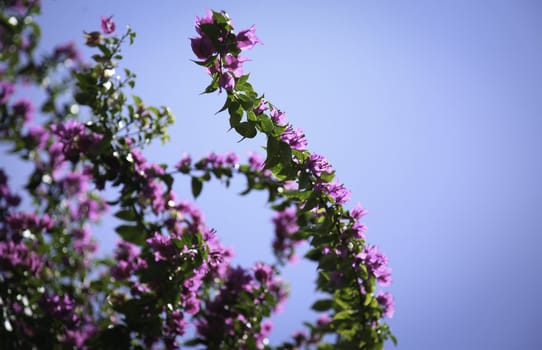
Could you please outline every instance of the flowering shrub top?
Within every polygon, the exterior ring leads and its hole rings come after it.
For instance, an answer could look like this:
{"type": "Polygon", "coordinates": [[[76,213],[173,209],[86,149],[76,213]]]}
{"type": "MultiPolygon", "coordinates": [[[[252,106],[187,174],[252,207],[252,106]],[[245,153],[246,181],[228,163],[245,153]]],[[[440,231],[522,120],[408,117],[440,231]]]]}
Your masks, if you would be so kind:
{"type": "Polygon", "coordinates": [[[83,63],[73,43],[60,45],[42,59],[37,59],[34,51],[41,31],[31,18],[40,12],[38,0],[0,1],[0,104],[2,141],[12,146],[12,152],[34,166],[25,189],[33,203],[31,210],[21,208],[21,197],[9,188],[6,171],[0,170],[0,348],[19,348],[58,344],[66,348],[178,348],[183,345],[212,349],[272,349],[267,336],[273,328],[268,316],[280,309],[287,296],[287,287],[279,276],[281,266],[294,258],[297,244],[307,241],[312,247],[305,257],[317,263],[316,289],[328,295],[311,306],[323,315],[276,349],[318,348],[323,349],[379,349],[386,339],[394,339],[382,318],[394,314],[391,295],[378,289],[392,282],[386,258],[378,249],[365,243],[366,228],[360,220],[367,212],[359,205],[349,210],[342,206],[349,202],[350,192],[334,179],[335,171],[323,156],[310,153],[304,133],[287,122],[285,113],[255,92],[242,68],[247,58],[240,54],[261,42],[253,27],[236,33],[226,13],[209,11],[204,18],[196,18],[197,37],[190,39],[194,54],[213,79],[204,92],[224,91],[226,100],[221,110],[229,114],[229,125],[244,138],[254,138],[259,132],[267,135],[266,157],[251,154],[244,165],[236,154],[211,154],[197,161],[184,154],[173,168],[149,162],[140,150],[155,138],[168,141],[167,128],[175,120],[169,108],[147,106],[137,95],[129,99],[125,92],[135,86],[135,76],[130,70],[119,71],[122,44],[136,37],[131,28],[119,37],[111,35],[117,30],[112,17],[101,18],[101,30],[85,33],[86,45],[97,50],[91,65],[83,63]],[[275,236],[272,247],[277,260],[273,265],[260,262],[249,268],[231,265],[232,251],[222,246],[214,230],[206,226],[201,212],[191,203],[177,197],[172,188],[176,176],[190,176],[193,196],[198,197],[206,182],[216,179],[227,185],[234,176],[246,177],[246,193],[267,190],[274,217],[275,236]],[[96,247],[92,237],[93,225],[107,209],[124,222],[115,229],[120,238],[111,258],[99,260],[92,257],[96,247]],[[14,98],[22,83],[42,87],[47,98],[39,108],[27,99],[14,98]],[[115,189],[114,198],[104,199],[106,187],[115,189]],[[86,119],[79,115],[80,105],[91,111],[86,119]],[[337,334],[334,344],[328,342],[328,334],[337,334]],[[33,113],[40,110],[39,122],[34,122],[33,113]],[[193,336],[188,337],[190,324],[195,328],[193,336]]]}

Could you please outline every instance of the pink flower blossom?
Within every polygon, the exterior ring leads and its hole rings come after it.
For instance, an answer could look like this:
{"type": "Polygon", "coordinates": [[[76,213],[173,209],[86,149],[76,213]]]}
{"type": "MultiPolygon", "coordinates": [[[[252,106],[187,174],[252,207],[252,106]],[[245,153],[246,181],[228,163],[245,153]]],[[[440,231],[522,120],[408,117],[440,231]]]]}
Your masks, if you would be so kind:
{"type": "Polygon", "coordinates": [[[114,32],[116,27],[115,23],[112,18],[113,18],[113,16],[109,16],[109,17],[102,16],[101,19],[101,28],[104,34],[110,34],[114,32]]]}
{"type": "Polygon", "coordinates": [[[252,25],[249,29],[241,31],[237,34],[236,39],[237,43],[237,47],[242,50],[248,49],[252,49],[257,43],[261,43],[263,44],[261,40],[256,36],[255,31],[256,30],[255,25],[252,25]]]}

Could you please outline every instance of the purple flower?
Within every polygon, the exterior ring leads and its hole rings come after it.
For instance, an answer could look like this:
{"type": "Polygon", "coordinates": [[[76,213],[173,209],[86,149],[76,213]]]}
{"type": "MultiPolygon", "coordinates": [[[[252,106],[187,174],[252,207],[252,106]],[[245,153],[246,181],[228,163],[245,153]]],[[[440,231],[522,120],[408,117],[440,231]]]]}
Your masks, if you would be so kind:
{"type": "Polygon", "coordinates": [[[210,10],[207,10],[206,16],[202,18],[201,18],[197,16],[195,18],[195,28],[197,32],[201,35],[205,35],[204,34],[201,29],[201,25],[204,24],[210,24],[214,23],[213,14],[214,13],[210,10]]]}
{"type": "Polygon", "coordinates": [[[254,107],[254,112],[257,114],[261,114],[268,109],[267,102],[264,98],[260,99],[258,106],[255,109],[254,107]]]}
{"type": "Polygon", "coordinates": [[[83,218],[87,218],[91,221],[96,221],[100,219],[101,213],[107,209],[107,205],[103,202],[100,202],[93,198],[87,197],[79,201],[78,206],[73,210],[71,214],[73,219],[76,220],[83,218]]]}
{"type": "Polygon", "coordinates": [[[4,81],[0,81],[0,104],[5,104],[14,92],[15,88],[14,84],[4,81]]]}
{"type": "Polygon", "coordinates": [[[286,115],[286,113],[279,110],[274,107],[271,108],[270,117],[274,123],[280,126],[285,125],[286,115]]]}
{"type": "Polygon", "coordinates": [[[203,59],[205,60],[209,58],[216,50],[211,39],[206,36],[203,37],[191,38],[191,46],[194,53],[199,59],[203,59]]]}
{"type": "Polygon", "coordinates": [[[36,274],[40,272],[43,266],[43,262],[35,252],[29,250],[27,246],[23,242],[15,243],[11,241],[7,243],[3,242],[0,242],[0,270],[9,270],[18,266],[22,266],[29,270],[31,273],[36,274]]]}
{"type": "Polygon", "coordinates": [[[381,292],[375,297],[382,308],[382,316],[385,317],[393,317],[394,311],[394,300],[392,295],[388,292],[381,292]]]}
{"type": "Polygon", "coordinates": [[[254,171],[260,171],[264,168],[265,161],[259,154],[252,152],[249,153],[249,158],[248,158],[250,169],[254,171]]]}
{"type": "Polygon", "coordinates": [[[183,313],[179,310],[174,310],[170,315],[168,319],[168,325],[167,330],[171,333],[177,334],[180,335],[184,335],[185,331],[188,326],[188,322],[184,319],[184,317],[183,313]]]}
{"type": "Polygon", "coordinates": [[[63,339],[62,340],[63,345],[69,345],[74,346],[78,349],[88,349],[88,347],[83,345],[87,339],[91,337],[96,331],[96,327],[92,324],[86,324],[86,325],[76,330],[67,330],[63,339]]]}
{"type": "Polygon", "coordinates": [[[285,131],[280,135],[280,139],[284,142],[288,144],[292,149],[297,150],[304,150],[307,146],[307,142],[304,133],[299,129],[294,130],[292,125],[289,123],[285,131]]]}
{"type": "Polygon", "coordinates": [[[172,260],[180,255],[179,254],[178,250],[174,245],[170,238],[163,235],[158,232],[155,232],[154,236],[145,240],[154,251],[154,255],[155,261],[159,261],[163,260],[164,261],[172,260]]]}
{"type": "Polygon", "coordinates": [[[109,17],[102,16],[101,19],[101,28],[104,34],[110,34],[114,32],[116,27],[115,23],[112,18],[113,18],[113,16],[109,16],[109,17]]]}
{"type": "Polygon", "coordinates": [[[224,61],[223,66],[226,70],[231,72],[235,77],[241,77],[243,74],[243,68],[242,64],[247,61],[249,61],[249,59],[243,56],[236,56],[229,54],[228,54],[224,57],[224,61]]]}
{"type": "Polygon", "coordinates": [[[271,282],[274,274],[274,271],[272,267],[268,265],[259,262],[253,267],[254,275],[255,279],[264,285],[266,285],[271,282]]]}
{"type": "Polygon", "coordinates": [[[369,273],[374,276],[379,283],[383,286],[391,285],[391,269],[387,266],[388,260],[386,256],[382,253],[379,250],[376,246],[366,246],[363,251],[356,256],[356,263],[362,263],[366,265],[369,273]]]}
{"type": "Polygon", "coordinates": [[[97,145],[97,144],[104,136],[96,134],[85,135],[85,126],[77,121],[73,120],[68,120],[67,122],[52,125],[51,129],[54,134],[59,137],[59,143],[62,149],[64,156],[69,160],[74,161],[78,160],[81,152],[87,152],[97,145]]]}
{"type": "Polygon", "coordinates": [[[23,118],[24,123],[28,123],[31,119],[34,111],[34,107],[31,101],[26,98],[23,98],[17,102],[13,105],[13,110],[15,115],[23,118]]]}
{"type": "Polygon", "coordinates": [[[218,84],[221,91],[222,88],[227,90],[228,91],[232,91],[234,87],[235,83],[235,80],[231,73],[226,72],[221,74],[220,74],[218,82],[218,84]]]}
{"type": "Polygon", "coordinates": [[[211,152],[212,153],[208,154],[204,161],[207,166],[210,166],[211,170],[213,168],[219,168],[223,167],[225,160],[223,156],[222,155],[211,152]]]}
{"type": "Polygon", "coordinates": [[[45,147],[50,135],[49,134],[48,130],[44,128],[40,125],[34,125],[29,128],[28,134],[28,138],[32,141],[32,144],[36,145],[36,148],[41,149],[45,147]]]}
{"type": "Polygon", "coordinates": [[[54,52],[54,57],[59,60],[65,60],[67,59],[76,60],[76,61],[80,59],[80,54],[76,47],[74,42],[72,41],[71,41],[64,44],[61,44],[55,47],[54,52]]]}
{"type": "Polygon", "coordinates": [[[350,191],[344,187],[344,185],[337,182],[331,183],[324,182],[318,181],[315,185],[315,190],[320,191],[332,197],[334,201],[338,204],[345,204],[350,198],[350,191]]]}
{"type": "Polygon", "coordinates": [[[367,232],[367,228],[365,224],[358,222],[360,221],[356,221],[351,227],[350,229],[354,237],[358,239],[362,239],[365,240],[365,233],[367,232]]]}
{"type": "Polygon", "coordinates": [[[47,296],[42,299],[41,303],[46,311],[54,317],[66,323],[69,328],[73,328],[77,325],[79,321],[79,317],[75,313],[75,302],[67,295],[61,296],[56,295],[52,296],[47,296]]]}
{"type": "Polygon", "coordinates": [[[234,167],[238,164],[239,160],[239,156],[236,154],[232,152],[229,152],[225,155],[224,160],[224,161],[227,166],[234,167]]]}
{"type": "Polygon", "coordinates": [[[326,158],[320,155],[316,154],[311,154],[308,159],[306,163],[307,168],[312,172],[315,176],[320,177],[323,172],[328,173],[332,173],[333,169],[331,165],[327,162],[326,158]]]}
{"type": "Polygon", "coordinates": [[[88,188],[88,183],[89,179],[88,175],[82,173],[74,172],[66,175],[62,182],[62,187],[64,192],[69,196],[74,196],[80,193],[86,192],[88,188]]]}
{"type": "Polygon", "coordinates": [[[301,242],[299,241],[293,241],[291,235],[299,231],[299,227],[297,224],[297,217],[295,209],[289,208],[281,212],[277,212],[273,218],[273,222],[275,225],[275,236],[273,242],[273,248],[276,255],[280,258],[285,256],[291,258],[294,253],[294,247],[301,242]]]}
{"type": "Polygon", "coordinates": [[[191,315],[194,315],[198,313],[200,309],[200,305],[201,301],[199,300],[195,294],[193,294],[188,298],[183,301],[183,305],[186,312],[187,313],[191,315]]]}
{"type": "Polygon", "coordinates": [[[78,253],[83,254],[87,252],[93,253],[97,248],[95,243],[91,239],[91,235],[90,231],[86,226],[80,229],[76,229],[72,230],[71,234],[75,239],[73,243],[74,250],[78,253]]]}
{"type": "Polygon", "coordinates": [[[360,203],[358,203],[355,208],[353,208],[350,212],[350,216],[356,220],[359,220],[368,213],[368,211],[362,207],[360,203]]]}
{"type": "Polygon", "coordinates": [[[188,172],[190,168],[192,160],[190,156],[188,154],[184,153],[183,154],[181,158],[177,164],[175,166],[178,170],[184,172],[188,172]]]}
{"type": "Polygon", "coordinates": [[[291,208],[288,208],[283,211],[276,213],[273,218],[273,222],[275,225],[275,231],[278,236],[288,236],[298,231],[299,227],[297,224],[297,217],[295,209],[291,208]]]}
{"type": "Polygon", "coordinates": [[[257,43],[261,43],[263,44],[261,40],[256,36],[255,31],[256,30],[255,25],[252,25],[249,29],[241,31],[237,34],[236,39],[237,43],[237,47],[242,50],[248,49],[252,49],[256,44],[257,43]]]}
{"type": "Polygon", "coordinates": [[[140,255],[139,248],[133,244],[122,240],[117,243],[117,246],[114,253],[117,264],[111,268],[111,274],[115,279],[120,280],[128,279],[134,271],[136,271],[147,266],[146,261],[142,259],[139,255],[140,255]]]}
{"type": "Polygon", "coordinates": [[[256,340],[258,348],[259,349],[264,349],[264,341],[266,337],[270,334],[273,328],[273,324],[272,324],[271,320],[267,320],[263,321],[260,327],[260,333],[255,335],[256,340]]]}
{"type": "Polygon", "coordinates": [[[317,325],[320,327],[324,327],[326,326],[332,321],[330,317],[326,314],[322,314],[318,319],[317,321],[317,325]]]}
{"type": "Polygon", "coordinates": [[[237,267],[229,269],[227,275],[226,285],[229,290],[228,293],[237,294],[244,290],[248,290],[252,289],[250,285],[252,281],[252,276],[245,269],[238,265],[237,267]]]}

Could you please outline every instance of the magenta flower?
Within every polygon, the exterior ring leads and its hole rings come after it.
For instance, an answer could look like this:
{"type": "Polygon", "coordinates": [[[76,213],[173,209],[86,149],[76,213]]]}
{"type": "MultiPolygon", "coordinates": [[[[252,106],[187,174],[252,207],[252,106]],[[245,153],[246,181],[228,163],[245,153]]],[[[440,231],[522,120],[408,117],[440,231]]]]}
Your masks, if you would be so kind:
{"type": "Polygon", "coordinates": [[[268,110],[267,102],[264,98],[260,99],[258,106],[255,109],[254,107],[254,112],[257,114],[261,114],[265,111],[268,110]]]}
{"type": "Polygon", "coordinates": [[[254,275],[255,279],[264,285],[266,285],[271,282],[274,274],[274,271],[272,267],[268,265],[259,262],[253,267],[254,275]]]}
{"type": "Polygon", "coordinates": [[[351,230],[352,233],[355,238],[365,240],[365,234],[367,231],[367,226],[364,224],[357,221],[352,225],[351,230]]]}
{"type": "Polygon", "coordinates": [[[304,150],[307,146],[307,142],[304,134],[301,129],[296,129],[294,130],[292,125],[289,123],[286,129],[280,136],[280,139],[284,142],[290,145],[291,148],[295,150],[304,150]]]}
{"type": "Polygon", "coordinates": [[[331,323],[332,319],[326,314],[322,314],[318,319],[317,321],[317,325],[321,327],[324,327],[331,323]]]}
{"type": "Polygon", "coordinates": [[[183,313],[179,310],[174,310],[168,319],[168,323],[167,328],[169,332],[181,335],[184,335],[185,331],[185,330],[188,326],[188,322],[184,319],[184,317],[183,313]]]}
{"type": "Polygon", "coordinates": [[[188,172],[191,166],[192,160],[190,156],[188,154],[184,153],[183,154],[181,158],[177,164],[174,166],[180,171],[188,172]]]}
{"type": "Polygon", "coordinates": [[[256,171],[260,171],[264,168],[265,161],[260,155],[254,152],[249,152],[249,156],[248,160],[249,164],[251,170],[256,171]]]}
{"type": "Polygon", "coordinates": [[[70,40],[70,42],[63,44],[57,45],[54,50],[54,57],[59,60],[65,60],[67,59],[76,60],[76,61],[80,59],[80,54],[76,47],[74,42],[70,40]]]}
{"type": "Polygon", "coordinates": [[[191,46],[194,53],[199,59],[203,59],[205,60],[209,58],[216,50],[211,39],[207,36],[203,36],[205,37],[191,38],[191,46]]]}
{"type": "Polygon", "coordinates": [[[311,154],[308,159],[306,165],[307,167],[315,176],[320,177],[323,172],[328,173],[332,173],[333,169],[329,162],[327,162],[326,158],[320,155],[316,154],[311,154]]]}
{"type": "Polygon", "coordinates": [[[29,128],[28,133],[28,137],[32,142],[32,144],[36,146],[35,147],[39,149],[43,149],[46,145],[50,135],[47,129],[44,128],[40,125],[34,125],[29,128]]]}
{"type": "Polygon", "coordinates": [[[227,54],[224,58],[224,60],[223,67],[227,70],[231,72],[235,77],[241,77],[243,74],[243,68],[242,64],[247,61],[249,61],[249,59],[243,56],[239,55],[240,56],[236,56],[229,54],[227,54]]]}
{"type": "Polygon", "coordinates": [[[256,36],[255,31],[255,25],[252,25],[249,29],[239,32],[236,37],[237,45],[238,48],[242,50],[248,49],[252,49],[256,44],[257,43],[261,43],[263,44],[261,40],[256,36]]]}
{"type": "Polygon", "coordinates": [[[225,72],[227,73],[221,73],[219,77],[218,84],[221,91],[222,88],[228,91],[232,91],[235,85],[235,80],[232,74],[225,72]]]}
{"type": "Polygon", "coordinates": [[[366,246],[363,251],[356,256],[356,262],[362,263],[366,265],[369,273],[374,276],[379,283],[383,286],[390,285],[392,281],[391,278],[391,268],[387,267],[388,260],[386,256],[375,246],[366,246]]]}
{"type": "Polygon", "coordinates": [[[4,81],[0,81],[0,104],[2,104],[6,103],[15,90],[15,88],[14,84],[4,81]]]}
{"type": "Polygon", "coordinates": [[[101,19],[101,28],[104,34],[110,34],[114,32],[116,27],[115,23],[112,18],[114,17],[112,16],[106,17],[102,16],[101,19]]]}
{"type": "Polygon", "coordinates": [[[358,203],[355,208],[353,208],[350,212],[350,216],[356,220],[359,220],[368,213],[368,211],[362,207],[360,203],[358,203]]]}
{"type": "Polygon", "coordinates": [[[337,204],[345,204],[350,198],[350,191],[344,187],[344,185],[337,182],[331,183],[324,182],[318,181],[315,185],[315,190],[320,191],[325,194],[329,195],[337,204]]]}
{"type": "Polygon", "coordinates": [[[207,10],[206,16],[202,18],[198,17],[197,15],[195,18],[195,27],[196,31],[201,35],[205,35],[204,34],[201,29],[201,25],[204,24],[211,24],[214,22],[212,10],[207,10]]]}
{"type": "Polygon", "coordinates": [[[270,113],[270,117],[274,123],[280,126],[285,125],[286,115],[286,113],[279,110],[274,107],[273,106],[270,113]]]}
{"type": "Polygon", "coordinates": [[[297,223],[297,215],[295,209],[291,208],[288,208],[283,211],[276,213],[273,218],[273,222],[275,226],[275,236],[272,244],[275,252],[279,257],[290,257],[293,255],[295,246],[301,242],[299,241],[294,241],[291,236],[299,230],[299,227],[297,223]]]}
{"type": "Polygon", "coordinates": [[[232,152],[228,152],[224,157],[224,162],[227,166],[231,167],[235,167],[239,162],[239,156],[236,154],[232,152]]]}
{"type": "Polygon", "coordinates": [[[375,297],[382,308],[382,316],[387,317],[393,317],[394,311],[394,301],[393,297],[390,293],[386,292],[381,292],[375,297]]]}
{"type": "Polygon", "coordinates": [[[81,173],[77,172],[73,172],[66,175],[66,176],[62,181],[62,187],[64,192],[69,196],[74,196],[81,193],[86,192],[88,188],[88,184],[90,180],[88,175],[81,173]]]}
{"type": "Polygon", "coordinates": [[[29,99],[25,98],[23,98],[16,102],[13,106],[13,110],[15,115],[19,117],[22,117],[23,121],[25,124],[31,121],[33,113],[34,113],[34,107],[32,103],[29,99]]]}
{"type": "Polygon", "coordinates": [[[130,278],[133,272],[143,268],[147,267],[147,262],[140,257],[140,251],[138,247],[131,243],[122,240],[117,243],[117,246],[114,253],[115,253],[116,265],[111,267],[111,275],[117,280],[122,280],[130,278]]]}

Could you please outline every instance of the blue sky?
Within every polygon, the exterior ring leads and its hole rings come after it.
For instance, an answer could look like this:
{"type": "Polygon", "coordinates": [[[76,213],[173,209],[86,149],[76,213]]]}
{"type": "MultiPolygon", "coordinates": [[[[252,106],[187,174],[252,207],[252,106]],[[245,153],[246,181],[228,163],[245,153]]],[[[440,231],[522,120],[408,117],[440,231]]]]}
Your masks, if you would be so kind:
{"type": "MultiPolygon", "coordinates": [[[[129,23],[138,34],[134,47],[126,48],[124,65],[138,74],[136,92],[149,104],[170,106],[178,119],[171,131],[172,142],[165,146],[153,146],[146,154],[154,161],[174,164],[184,151],[200,157],[208,152],[236,151],[242,155],[265,144],[263,138],[238,142],[238,136],[228,131],[227,117],[213,114],[221,107],[224,96],[198,95],[208,81],[205,72],[188,60],[193,59],[188,38],[194,35],[194,16],[203,15],[206,9],[227,10],[239,30],[254,24],[263,43],[247,54],[253,60],[245,65],[255,88],[283,110],[294,125],[305,130],[311,151],[325,155],[336,168],[338,177],[352,192],[351,207],[360,201],[370,212],[365,221],[369,227],[368,240],[387,253],[393,272],[396,315],[389,321],[402,349],[541,349],[542,341],[537,332],[542,322],[542,255],[540,251],[542,228],[542,171],[540,153],[542,146],[542,5],[536,1],[383,1],[213,1],[162,1],[152,2],[116,1],[44,0],[41,19],[45,47],[73,39],[82,47],[82,31],[98,30],[101,15],[114,15],[118,32],[129,23]]],[[[266,207],[265,196],[237,197],[241,184],[227,191],[217,184],[208,186],[197,202],[226,244],[236,246],[237,262],[247,264],[260,259],[270,261],[271,211],[266,207]]],[[[314,299],[314,265],[301,262],[287,269],[284,276],[291,281],[292,298],[278,317],[272,339],[278,342],[314,316],[307,310],[314,299]]],[[[106,250],[116,240],[106,227],[99,236],[106,250]]],[[[176,189],[181,196],[189,197],[189,187],[181,184],[176,189]]]]}

